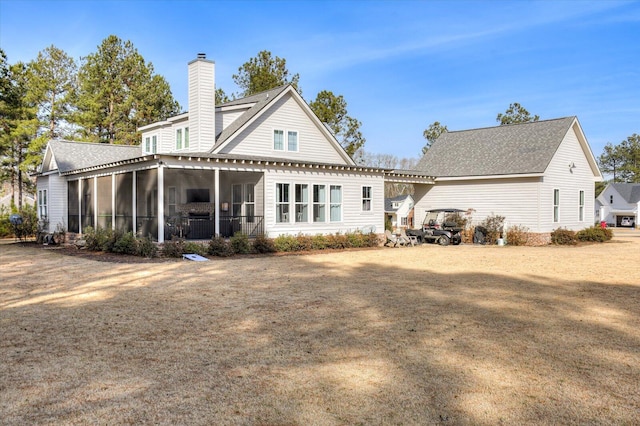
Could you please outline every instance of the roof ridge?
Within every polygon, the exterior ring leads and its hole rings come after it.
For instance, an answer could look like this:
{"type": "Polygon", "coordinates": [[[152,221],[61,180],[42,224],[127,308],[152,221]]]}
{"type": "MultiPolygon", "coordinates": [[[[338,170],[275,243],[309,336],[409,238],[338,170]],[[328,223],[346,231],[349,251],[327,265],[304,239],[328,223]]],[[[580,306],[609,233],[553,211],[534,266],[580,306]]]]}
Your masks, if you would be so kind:
{"type": "Polygon", "coordinates": [[[81,141],[62,139],[57,138],[55,139],[51,139],[50,142],[58,142],[70,144],[80,144],[86,146],[86,145],[105,146],[119,147],[134,148],[139,149],[141,145],[129,145],[119,144],[105,143],[95,142],[81,141]]]}
{"type": "Polygon", "coordinates": [[[575,119],[577,116],[565,116],[567,117],[554,118],[527,122],[521,123],[515,123],[493,126],[480,127],[468,129],[447,131],[446,133],[454,133],[474,131],[480,130],[495,129],[511,127],[515,126],[537,124],[547,122],[564,120],[569,119],[575,119]]]}

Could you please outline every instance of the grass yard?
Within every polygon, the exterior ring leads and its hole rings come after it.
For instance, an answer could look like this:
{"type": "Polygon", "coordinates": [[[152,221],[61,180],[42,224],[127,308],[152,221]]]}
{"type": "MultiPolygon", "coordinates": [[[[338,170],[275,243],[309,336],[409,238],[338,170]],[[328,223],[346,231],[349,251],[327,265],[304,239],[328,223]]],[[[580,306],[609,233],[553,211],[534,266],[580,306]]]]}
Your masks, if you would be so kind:
{"type": "Polygon", "coordinates": [[[7,241],[0,244],[0,423],[7,425],[42,424],[237,424],[242,425],[465,424],[637,424],[640,416],[640,231],[627,231],[608,243],[571,247],[423,246],[283,256],[248,257],[196,262],[176,260],[134,263],[111,263],[7,241]]]}

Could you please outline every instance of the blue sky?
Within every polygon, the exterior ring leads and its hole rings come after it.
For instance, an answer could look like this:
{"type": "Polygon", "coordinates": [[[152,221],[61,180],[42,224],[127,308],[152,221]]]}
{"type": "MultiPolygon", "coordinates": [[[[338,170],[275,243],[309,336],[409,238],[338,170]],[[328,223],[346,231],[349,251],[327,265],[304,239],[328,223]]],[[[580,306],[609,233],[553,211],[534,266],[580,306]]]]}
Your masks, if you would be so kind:
{"type": "Polygon", "coordinates": [[[323,89],[345,96],[350,114],[362,122],[366,151],[406,157],[418,157],[425,142],[421,132],[435,120],[457,130],[497,125],[495,116],[515,101],[543,119],[577,115],[596,157],[607,142],[617,143],[640,131],[640,2],[598,1],[270,1],[34,1],[0,0],[0,45],[11,63],[36,59],[37,53],[52,44],[77,59],[97,50],[97,46],[111,33],[131,42],[158,73],[167,79],[175,97],[186,109],[187,65],[200,51],[216,62],[216,84],[228,93],[239,91],[231,77],[243,63],[263,49],[287,60],[288,71],[299,74],[303,97],[309,102],[323,89]]]}

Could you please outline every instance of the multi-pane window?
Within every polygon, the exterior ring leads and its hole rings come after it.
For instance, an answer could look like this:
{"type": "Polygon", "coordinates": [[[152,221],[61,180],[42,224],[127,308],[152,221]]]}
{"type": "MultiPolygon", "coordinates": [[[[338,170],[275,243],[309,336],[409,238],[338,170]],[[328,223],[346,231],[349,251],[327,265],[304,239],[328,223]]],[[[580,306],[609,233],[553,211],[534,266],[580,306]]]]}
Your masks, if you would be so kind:
{"type": "Polygon", "coordinates": [[[326,185],[313,185],[313,222],[325,222],[326,212],[326,185]]]}
{"type": "Polygon", "coordinates": [[[157,153],[157,136],[153,135],[155,136],[152,136],[152,153],[157,153]]]}
{"type": "Polygon", "coordinates": [[[553,204],[553,221],[555,222],[559,222],[559,215],[560,195],[560,190],[558,189],[554,189],[553,204]]]}
{"type": "Polygon", "coordinates": [[[42,220],[47,218],[47,189],[38,191],[38,198],[39,216],[42,220]]]}
{"type": "Polygon", "coordinates": [[[287,134],[287,150],[290,151],[298,151],[298,132],[296,131],[288,131],[287,134]]]}
{"type": "Polygon", "coordinates": [[[282,130],[274,130],[274,150],[284,150],[284,131],[282,130]]]}
{"type": "Polygon", "coordinates": [[[308,203],[309,199],[308,192],[308,184],[295,184],[295,222],[308,222],[308,203]]]}
{"type": "Polygon", "coordinates": [[[176,149],[180,150],[181,149],[182,149],[183,142],[182,135],[182,129],[177,129],[176,132],[176,149]]]}
{"type": "Polygon", "coordinates": [[[585,195],[584,191],[581,190],[579,193],[579,221],[584,221],[584,206],[585,200],[584,195],[585,195]]]}
{"type": "Polygon", "coordinates": [[[371,211],[371,201],[372,203],[371,195],[372,187],[370,186],[363,186],[362,189],[362,211],[371,211]]]}
{"type": "Polygon", "coordinates": [[[341,215],[342,201],[342,190],[341,186],[335,185],[330,185],[330,222],[336,222],[341,221],[342,217],[341,215]]]}
{"type": "Polygon", "coordinates": [[[255,205],[254,184],[249,183],[245,185],[244,202],[245,211],[244,213],[246,217],[247,222],[252,223],[254,222],[255,209],[255,205]]]}
{"type": "Polygon", "coordinates": [[[232,216],[236,217],[241,216],[242,212],[242,205],[243,201],[242,192],[242,184],[232,184],[232,216]]]}
{"type": "Polygon", "coordinates": [[[284,223],[289,222],[289,184],[282,183],[278,183],[276,186],[276,223],[284,223]]]}
{"type": "Polygon", "coordinates": [[[150,142],[151,144],[151,139],[150,137],[146,137],[145,140],[145,153],[149,153],[151,151],[151,147],[150,142]]]}
{"type": "Polygon", "coordinates": [[[189,148],[189,129],[187,126],[184,130],[184,148],[189,148]]]}
{"type": "Polygon", "coordinates": [[[406,217],[401,217],[401,226],[405,226],[404,227],[408,226],[408,217],[404,216],[406,217]]]}

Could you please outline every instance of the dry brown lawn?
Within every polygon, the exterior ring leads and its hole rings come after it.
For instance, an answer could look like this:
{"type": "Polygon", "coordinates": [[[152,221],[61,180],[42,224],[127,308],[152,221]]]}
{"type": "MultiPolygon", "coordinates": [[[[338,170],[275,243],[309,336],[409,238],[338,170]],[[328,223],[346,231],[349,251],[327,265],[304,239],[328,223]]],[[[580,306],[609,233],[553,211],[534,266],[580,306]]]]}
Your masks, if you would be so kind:
{"type": "Polygon", "coordinates": [[[0,424],[235,424],[260,425],[433,424],[637,424],[640,418],[640,231],[629,231],[608,243],[574,247],[420,246],[288,256],[218,259],[207,262],[174,261],[131,263],[113,263],[66,255],[62,251],[5,242],[0,245],[0,424]]]}

